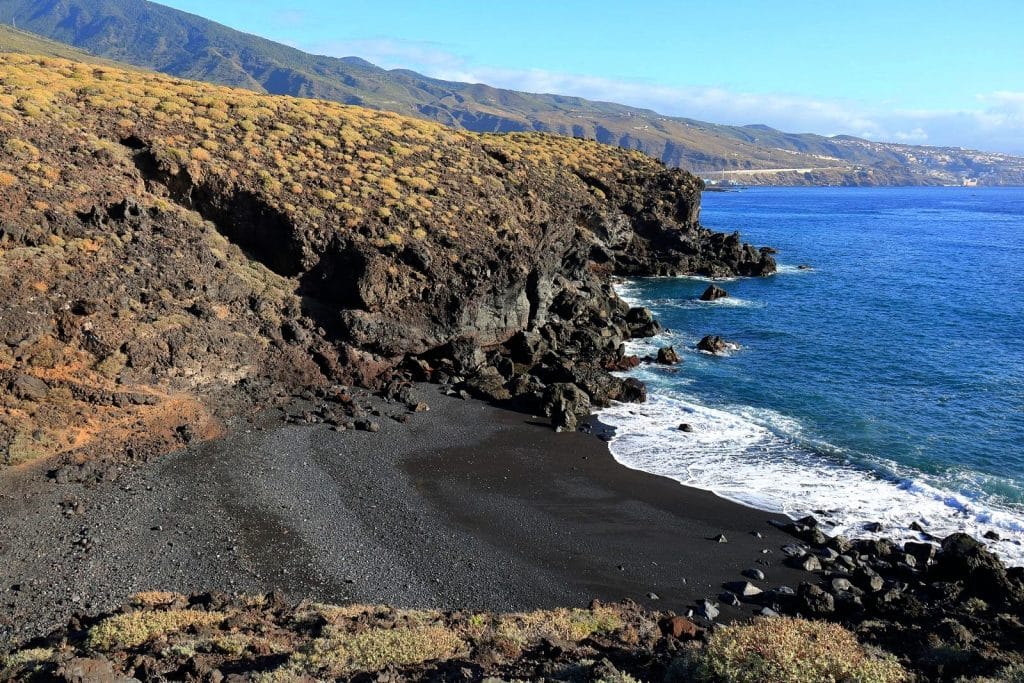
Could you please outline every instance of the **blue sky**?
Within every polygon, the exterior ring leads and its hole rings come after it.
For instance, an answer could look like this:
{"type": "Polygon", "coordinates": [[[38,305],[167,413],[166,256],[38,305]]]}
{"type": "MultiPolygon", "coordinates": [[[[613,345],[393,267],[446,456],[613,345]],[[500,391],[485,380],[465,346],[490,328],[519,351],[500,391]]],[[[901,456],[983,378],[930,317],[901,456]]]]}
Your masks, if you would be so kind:
{"type": "Polygon", "coordinates": [[[653,108],[664,113],[734,124],[765,123],[787,131],[862,135],[870,138],[924,144],[957,145],[1024,154],[1024,2],[1005,0],[858,1],[694,2],[663,0],[557,0],[508,3],[434,1],[267,0],[163,0],[165,4],[310,51],[337,56],[358,55],[387,68],[406,67],[440,78],[476,81],[517,89],[571,94],[653,108]]]}

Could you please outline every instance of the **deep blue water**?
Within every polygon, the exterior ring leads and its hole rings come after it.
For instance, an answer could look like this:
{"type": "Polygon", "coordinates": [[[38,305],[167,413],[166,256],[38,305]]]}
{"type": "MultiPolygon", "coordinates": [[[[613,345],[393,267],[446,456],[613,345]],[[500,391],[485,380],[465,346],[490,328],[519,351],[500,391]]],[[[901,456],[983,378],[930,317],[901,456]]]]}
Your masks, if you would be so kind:
{"type": "Polygon", "coordinates": [[[648,367],[638,372],[655,394],[649,407],[612,409],[620,430],[612,451],[626,464],[668,475],[755,505],[794,513],[825,509],[844,530],[878,518],[897,536],[916,518],[940,533],[959,528],[979,533],[994,527],[1006,538],[998,548],[1005,556],[1024,557],[1024,401],[1024,188],[767,188],[704,195],[703,224],[720,231],[739,230],[745,241],[778,247],[779,275],[719,283],[733,296],[715,305],[695,301],[709,283],[695,279],[665,278],[627,282],[622,294],[652,308],[671,332],[654,343],[688,348],[683,365],[676,371],[648,367]],[[724,359],[694,352],[697,339],[713,332],[736,342],[740,348],[724,359]],[[697,428],[693,436],[681,434],[676,426],[686,420],[697,428]]]}

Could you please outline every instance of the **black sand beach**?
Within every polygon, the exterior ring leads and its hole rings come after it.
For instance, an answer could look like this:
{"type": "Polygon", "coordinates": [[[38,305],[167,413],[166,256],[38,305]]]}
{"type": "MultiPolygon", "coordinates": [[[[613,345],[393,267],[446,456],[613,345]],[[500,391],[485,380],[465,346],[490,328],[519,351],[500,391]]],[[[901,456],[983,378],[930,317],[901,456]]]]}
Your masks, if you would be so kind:
{"type": "MultiPolygon", "coordinates": [[[[323,425],[284,425],[277,410],[254,425],[241,425],[226,439],[195,446],[135,468],[120,467],[113,482],[59,484],[46,476],[46,465],[10,470],[0,476],[0,644],[21,641],[59,625],[76,612],[94,613],[119,605],[133,592],[143,590],[256,592],[283,591],[289,600],[384,603],[405,607],[506,609],[585,605],[594,598],[609,601],[625,599],[683,613],[702,597],[717,601],[723,582],[741,580],[743,569],[756,567],[768,574],[762,588],[799,584],[801,573],[781,566],[780,546],[793,540],[767,523],[771,516],[615,463],[603,441],[583,433],[555,434],[538,420],[476,402],[444,397],[431,387],[418,388],[433,410],[401,424],[388,416],[405,408],[379,402],[381,432],[335,432],[323,425]],[[725,533],[727,544],[712,540],[725,533]]],[[[723,608],[725,619],[752,613],[755,607],[723,608]]]]}

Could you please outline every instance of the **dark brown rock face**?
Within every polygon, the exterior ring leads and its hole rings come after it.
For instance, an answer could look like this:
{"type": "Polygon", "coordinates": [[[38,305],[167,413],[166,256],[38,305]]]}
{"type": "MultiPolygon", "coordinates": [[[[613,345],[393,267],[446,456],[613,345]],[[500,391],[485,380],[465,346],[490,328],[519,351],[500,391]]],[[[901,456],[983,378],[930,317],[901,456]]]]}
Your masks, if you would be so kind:
{"type": "Polygon", "coordinates": [[[728,342],[718,335],[707,335],[700,340],[697,345],[698,350],[714,354],[722,354],[728,351],[729,347],[728,342]]]}
{"type": "MultiPolygon", "coordinates": [[[[0,95],[16,102],[31,95],[24,86],[45,76],[52,109],[0,119],[0,135],[9,153],[0,156],[0,311],[0,363],[9,392],[0,398],[0,458],[8,463],[93,446],[103,450],[141,435],[160,437],[155,451],[215,435],[221,418],[286,395],[335,384],[381,388],[404,372],[482,397],[539,410],[550,385],[574,385],[593,406],[642,398],[642,390],[605,369],[628,366],[620,344],[661,330],[649,311],[628,309],[610,284],[614,275],[762,275],[774,272],[775,260],[732,235],[715,234],[699,224],[701,180],[643,155],[590,142],[542,135],[475,136],[394,115],[314,101],[295,101],[174,81],[157,75],[54,64],[0,56],[0,95]],[[169,111],[157,111],[147,88],[166,93],[169,111]]],[[[587,402],[573,399],[564,410],[582,411],[587,402]]]]}
{"type": "Polygon", "coordinates": [[[825,535],[815,517],[777,525],[803,542],[782,547],[788,563],[809,573],[797,590],[771,591],[754,596],[750,601],[778,611],[838,621],[857,633],[860,638],[911,661],[922,674],[922,680],[955,680],[978,675],[1002,678],[1000,672],[1020,665],[1024,634],[1024,568],[1008,568],[978,540],[959,532],[946,537],[941,543],[907,542],[901,546],[885,538],[849,540],[825,535]]]}
{"type": "Polygon", "coordinates": [[[671,365],[679,364],[681,360],[680,356],[673,346],[659,348],[656,358],[656,362],[660,364],[671,365]]]}
{"type": "Polygon", "coordinates": [[[712,284],[704,291],[700,298],[700,300],[709,302],[728,297],[729,296],[727,291],[717,286],[712,284]]]}

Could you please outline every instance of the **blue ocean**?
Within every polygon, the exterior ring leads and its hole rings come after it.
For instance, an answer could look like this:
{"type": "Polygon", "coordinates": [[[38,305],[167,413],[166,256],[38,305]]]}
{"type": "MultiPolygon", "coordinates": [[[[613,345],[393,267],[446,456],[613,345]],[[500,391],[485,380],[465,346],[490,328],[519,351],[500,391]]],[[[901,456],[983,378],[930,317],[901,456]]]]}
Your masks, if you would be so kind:
{"type": "Polygon", "coordinates": [[[902,539],[922,537],[912,524],[937,537],[961,529],[979,536],[995,531],[991,547],[1013,563],[1024,563],[1024,188],[764,188],[703,195],[702,223],[718,231],[740,231],[745,241],[778,248],[779,274],[766,278],[717,281],[731,296],[709,304],[697,299],[710,282],[697,278],[642,279],[621,283],[620,292],[629,302],[653,308],[668,332],[634,346],[641,355],[672,343],[684,360],[675,369],[646,364],[632,373],[647,383],[651,396],[645,405],[615,405],[601,416],[618,429],[611,450],[622,464],[671,477],[758,508],[796,515],[815,513],[838,531],[852,536],[879,535],[902,539]],[[718,334],[739,345],[725,357],[696,352],[696,342],[705,334],[718,334]],[[691,424],[693,432],[679,431],[680,423],[691,424]]]}

